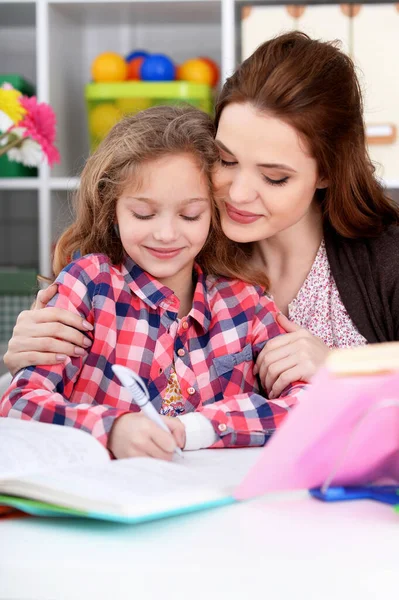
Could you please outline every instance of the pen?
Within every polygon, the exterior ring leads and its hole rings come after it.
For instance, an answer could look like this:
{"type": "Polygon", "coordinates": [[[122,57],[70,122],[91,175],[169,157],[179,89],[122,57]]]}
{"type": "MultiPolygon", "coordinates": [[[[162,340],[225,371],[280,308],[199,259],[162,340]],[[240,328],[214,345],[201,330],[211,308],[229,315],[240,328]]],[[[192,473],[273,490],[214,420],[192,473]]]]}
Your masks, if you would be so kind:
{"type": "MultiPolygon", "coordinates": [[[[140,408],[143,413],[152,421],[165,431],[170,433],[170,431],[166,424],[162,419],[160,415],[156,410],[151,402],[147,388],[141,377],[129,368],[119,365],[112,365],[111,367],[114,373],[118,378],[123,386],[130,392],[133,400],[140,408]]],[[[180,448],[177,445],[174,451],[177,455],[183,458],[183,454],[180,448]]]]}
{"type": "Polygon", "coordinates": [[[320,488],[314,488],[309,490],[312,497],[329,502],[363,499],[370,499],[395,506],[399,505],[399,489],[398,485],[388,485],[386,486],[333,486],[328,488],[324,491],[320,488]]]}

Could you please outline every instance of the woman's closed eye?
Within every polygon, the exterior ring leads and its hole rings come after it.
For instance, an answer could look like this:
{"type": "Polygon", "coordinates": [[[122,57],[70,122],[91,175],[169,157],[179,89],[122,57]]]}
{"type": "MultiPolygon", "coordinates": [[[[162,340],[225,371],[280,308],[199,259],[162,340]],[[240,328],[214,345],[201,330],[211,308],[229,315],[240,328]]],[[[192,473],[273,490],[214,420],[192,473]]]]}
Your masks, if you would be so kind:
{"type": "Polygon", "coordinates": [[[284,177],[279,179],[273,179],[265,175],[263,175],[264,180],[271,185],[274,185],[281,186],[287,183],[289,179],[288,175],[284,177]]]}
{"type": "MultiPolygon", "coordinates": [[[[287,183],[290,177],[286,176],[282,177],[283,178],[275,179],[271,178],[265,175],[261,175],[268,184],[273,185],[281,186],[287,183]]],[[[229,161],[224,159],[220,157],[219,159],[222,167],[233,167],[237,165],[237,161],[231,160],[229,161]]]]}

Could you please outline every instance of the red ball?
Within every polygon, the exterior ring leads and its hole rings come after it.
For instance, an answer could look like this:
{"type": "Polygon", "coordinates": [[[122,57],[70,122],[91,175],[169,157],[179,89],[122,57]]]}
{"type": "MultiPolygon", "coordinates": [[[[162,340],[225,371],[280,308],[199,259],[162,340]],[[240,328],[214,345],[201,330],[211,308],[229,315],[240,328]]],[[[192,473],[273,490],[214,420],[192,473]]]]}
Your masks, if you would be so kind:
{"type": "Polygon", "coordinates": [[[127,79],[130,80],[139,80],[141,79],[140,72],[141,66],[145,58],[146,57],[139,57],[132,59],[127,65],[127,79]]]}
{"type": "Polygon", "coordinates": [[[205,62],[211,67],[213,75],[211,86],[213,87],[218,83],[220,76],[220,71],[218,66],[216,62],[211,59],[210,58],[201,56],[200,59],[205,62]]]}

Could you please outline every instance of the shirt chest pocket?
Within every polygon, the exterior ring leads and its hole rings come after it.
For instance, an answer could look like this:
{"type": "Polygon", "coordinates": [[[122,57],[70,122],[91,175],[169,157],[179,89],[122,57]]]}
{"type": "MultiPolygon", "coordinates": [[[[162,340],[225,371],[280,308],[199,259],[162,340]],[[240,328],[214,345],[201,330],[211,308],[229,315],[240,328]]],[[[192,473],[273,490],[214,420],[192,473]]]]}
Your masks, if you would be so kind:
{"type": "Polygon", "coordinates": [[[214,358],[213,363],[223,395],[228,396],[244,393],[248,393],[253,391],[255,386],[255,382],[253,374],[253,370],[254,364],[251,344],[247,344],[240,352],[214,358]]]}

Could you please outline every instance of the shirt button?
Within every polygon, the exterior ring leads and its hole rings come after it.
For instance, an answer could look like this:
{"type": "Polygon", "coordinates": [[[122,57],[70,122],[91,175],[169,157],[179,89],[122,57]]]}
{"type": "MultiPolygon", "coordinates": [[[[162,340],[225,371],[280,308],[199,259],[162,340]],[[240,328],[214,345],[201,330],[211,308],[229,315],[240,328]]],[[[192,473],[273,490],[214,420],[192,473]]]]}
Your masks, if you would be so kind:
{"type": "Polygon", "coordinates": [[[195,394],[195,390],[196,391],[194,387],[189,387],[187,390],[188,394],[191,395],[195,394]]]}
{"type": "Polygon", "coordinates": [[[185,355],[185,350],[182,348],[180,348],[177,352],[178,356],[182,357],[183,356],[185,355]]]}
{"type": "Polygon", "coordinates": [[[185,319],[182,323],[182,328],[186,330],[188,329],[189,325],[187,321],[185,319]]]}
{"type": "Polygon", "coordinates": [[[223,432],[227,430],[227,425],[223,423],[222,423],[218,425],[218,430],[221,432],[223,432]]]}

